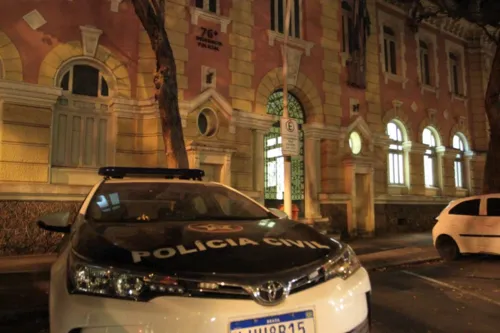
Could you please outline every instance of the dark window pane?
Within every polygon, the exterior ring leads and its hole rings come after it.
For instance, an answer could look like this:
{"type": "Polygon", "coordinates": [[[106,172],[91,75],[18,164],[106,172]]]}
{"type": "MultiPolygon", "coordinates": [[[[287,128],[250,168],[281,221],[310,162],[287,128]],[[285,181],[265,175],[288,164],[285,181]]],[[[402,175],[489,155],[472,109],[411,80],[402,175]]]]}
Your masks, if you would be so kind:
{"type": "Polygon", "coordinates": [[[487,216],[500,216],[500,198],[488,198],[487,201],[487,216]]]}
{"type": "Polygon", "coordinates": [[[69,77],[70,73],[68,71],[63,77],[61,81],[61,87],[64,91],[68,91],[69,89],[69,77]]]}
{"type": "Polygon", "coordinates": [[[390,61],[391,73],[396,74],[397,72],[396,67],[397,69],[396,56],[396,47],[395,42],[391,41],[389,42],[390,48],[390,61]]]}
{"type": "Polygon", "coordinates": [[[341,7],[343,7],[341,8],[347,11],[352,11],[352,7],[345,1],[342,1],[341,7]]]}
{"type": "Polygon", "coordinates": [[[73,68],[73,86],[72,93],[75,94],[95,97],[99,96],[98,95],[99,70],[90,66],[84,65],[75,65],[73,68]]]}
{"type": "Polygon", "coordinates": [[[203,6],[204,0],[196,0],[196,7],[199,8],[203,9],[203,6]]]}
{"type": "Polygon", "coordinates": [[[428,49],[428,48],[427,44],[423,41],[418,42],[420,43],[420,48],[427,49],[428,49]]]}
{"type": "Polygon", "coordinates": [[[452,208],[449,212],[449,214],[454,215],[460,215],[475,216],[479,215],[480,199],[474,199],[472,200],[468,200],[461,203],[452,208]]]}
{"type": "Polygon", "coordinates": [[[284,33],[284,13],[283,2],[282,0],[278,0],[278,32],[283,33],[284,33]]]}
{"type": "Polygon", "coordinates": [[[345,15],[342,15],[342,51],[344,52],[348,51],[346,50],[347,44],[346,29],[345,24],[347,17],[346,19],[345,15]]]}
{"type": "Polygon", "coordinates": [[[109,96],[109,90],[108,85],[105,79],[103,78],[101,78],[101,96],[109,96]]]}
{"type": "Polygon", "coordinates": [[[452,65],[452,69],[453,85],[454,93],[458,94],[459,92],[459,86],[458,73],[458,69],[456,65],[452,65]]]}
{"type": "Polygon", "coordinates": [[[271,30],[273,30],[274,32],[276,24],[275,19],[275,1],[278,1],[276,0],[271,0],[270,3],[270,12],[271,30]]]}
{"type": "Polygon", "coordinates": [[[217,0],[209,0],[209,6],[208,10],[211,12],[216,13],[217,9],[217,0]]]}
{"type": "Polygon", "coordinates": [[[385,66],[386,72],[390,72],[389,63],[388,42],[389,43],[387,40],[384,40],[384,54],[385,66]]]}
{"type": "Polygon", "coordinates": [[[388,35],[393,36],[395,36],[395,34],[392,28],[390,28],[386,26],[383,27],[383,32],[388,35]]]}
{"type": "Polygon", "coordinates": [[[348,18],[348,36],[347,34],[349,52],[351,52],[352,49],[353,51],[353,40],[352,35],[353,37],[353,31],[354,25],[353,20],[352,18],[348,18]]]}
{"type": "Polygon", "coordinates": [[[294,18],[295,24],[294,22],[295,28],[295,36],[293,37],[300,38],[301,34],[300,35],[301,30],[300,19],[300,14],[301,16],[299,2],[301,0],[294,0],[294,18]]]}
{"type": "Polygon", "coordinates": [[[430,85],[430,73],[429,62],[429,58],[428,54],[424,54],[423,57],[423,62],[424,68],[423,66],[424,72],[424,83],[428,85],[430,85]]]}

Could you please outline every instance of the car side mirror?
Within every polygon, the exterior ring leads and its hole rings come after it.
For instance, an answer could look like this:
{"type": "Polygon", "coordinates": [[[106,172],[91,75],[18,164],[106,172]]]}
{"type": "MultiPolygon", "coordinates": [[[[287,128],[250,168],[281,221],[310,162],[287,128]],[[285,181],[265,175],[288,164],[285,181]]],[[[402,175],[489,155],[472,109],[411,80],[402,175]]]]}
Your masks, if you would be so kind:
{"type": "Polygon", "coordinates": [[[71,228],[69,222],[70,212],[56,212],[58,213],[53,213],[42,216],[37,222],[38,227],[47,231],[65,233],[70,233],[71,228]]]}
{"type": "Polygon", "coordinates": [[[283,211],[276,208],[268,208],[271,213],[277,216],[277,218],[281,219],[285,219],[289,218],[287,214],[283,211]]]}

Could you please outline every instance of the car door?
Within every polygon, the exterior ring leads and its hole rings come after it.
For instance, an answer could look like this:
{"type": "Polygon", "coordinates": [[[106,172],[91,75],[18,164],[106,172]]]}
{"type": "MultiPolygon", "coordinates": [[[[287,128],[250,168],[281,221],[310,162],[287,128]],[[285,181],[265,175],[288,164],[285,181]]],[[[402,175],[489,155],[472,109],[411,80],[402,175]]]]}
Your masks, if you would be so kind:
{"type": "Polygon", "coordinates": [[[486,217],[484,219],[484,234],[483,241],[484,251],[488,253],[500,255],[500,195],[490,195],[485,198],[486,217]]]}
{"type": "Polygon", "coordinates": [[[455,238],[459,246],[462,253],[477,253],[482,251],[481,236],[482,231],[478,220],[480,217],[480,210],[481,198],[472,198],[470,199],[466,199],[458,203],[448,211],[448,216],[449,222],[447,226],[447,232],[455,238]]]}

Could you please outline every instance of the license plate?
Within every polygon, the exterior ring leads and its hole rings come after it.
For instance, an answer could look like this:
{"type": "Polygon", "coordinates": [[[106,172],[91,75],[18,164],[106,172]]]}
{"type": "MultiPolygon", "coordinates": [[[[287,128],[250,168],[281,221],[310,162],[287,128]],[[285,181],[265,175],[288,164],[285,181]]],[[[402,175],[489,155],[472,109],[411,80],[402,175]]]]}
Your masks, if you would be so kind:
{"type": "Polygon", "coordinates": [[[307,310],[305,311],[300,311],[296,312],[250,319],[230,322],[230,333],[314,333],[315,331],[313,310],[307,310]]]}

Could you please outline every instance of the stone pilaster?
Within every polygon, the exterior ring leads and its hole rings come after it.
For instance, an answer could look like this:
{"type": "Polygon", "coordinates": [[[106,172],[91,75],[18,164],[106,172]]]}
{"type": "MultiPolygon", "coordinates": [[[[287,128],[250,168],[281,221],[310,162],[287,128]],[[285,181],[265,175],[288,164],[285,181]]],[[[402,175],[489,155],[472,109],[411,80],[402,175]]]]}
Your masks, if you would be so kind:
{"type": "Polygon", "coordinates": [[[381,93],[380,92],[380,71],[379,38],[377,26],[376,0],[367,0],[367,6],[371,21],[371,33],[367,40],[366,49],[366,79],[367,85],[365,91],[365,96],[367,104],[368,104],[367,121],[373,133],[383,133],[384,131],[382,120],[381,93]]]}
{"type": "Polygon", "coordinates": [[[323,89],[325,96],[325,100],[323,109],[325,116],[325,124],[339,126],[342,115],[342,110],[340,100],[341,89],[340,82],[341,65],[339,53],[340,49],[339,30],[341,26],[339,22],[340,1],[334,1],[322,0],[322,13],[320,21],[323,31],[323,36],[321,40],[321,46],[323,47],[324,57],[322,66],[324,74],[323,89]]]}
{"type": "Polygon", "coordinates": [[[406,165],[407,169],[409,166],[409,172],[410,194],[415,195],[425,195],[425,186],[424,163],[424,154],[428,146],[426,145],[420,144],[413,142],[406,142],[403,144],[403,148],[408,154],[408,164],[406,165]]]}
{"type": "Polygon", "coordinates": [[[245,111],[252,112],[253,108],[253,102],[255,98],[255,90],[253,88],[254,65],[252,61],[252,54],[255,47],[252,32],[254,24],[254,1],[247,1],[233,0],[231,10],[230,8],[231,30],[229,36],[229,44],[232,50],[232,54],[229,60],[229,68],[231,72],[231,83],[229,87],[229,93],[233,108],[245,111]]]}
{"type": "Polygon", "coordinates": [[[455,184],[455,175],[454,160],[455,162],[457,152],[453,150],[446,150],[443,154],[442,164],[443,170],[442,169],[443,175],[443,196],[455,196],[457,192],[455,184]]]}

